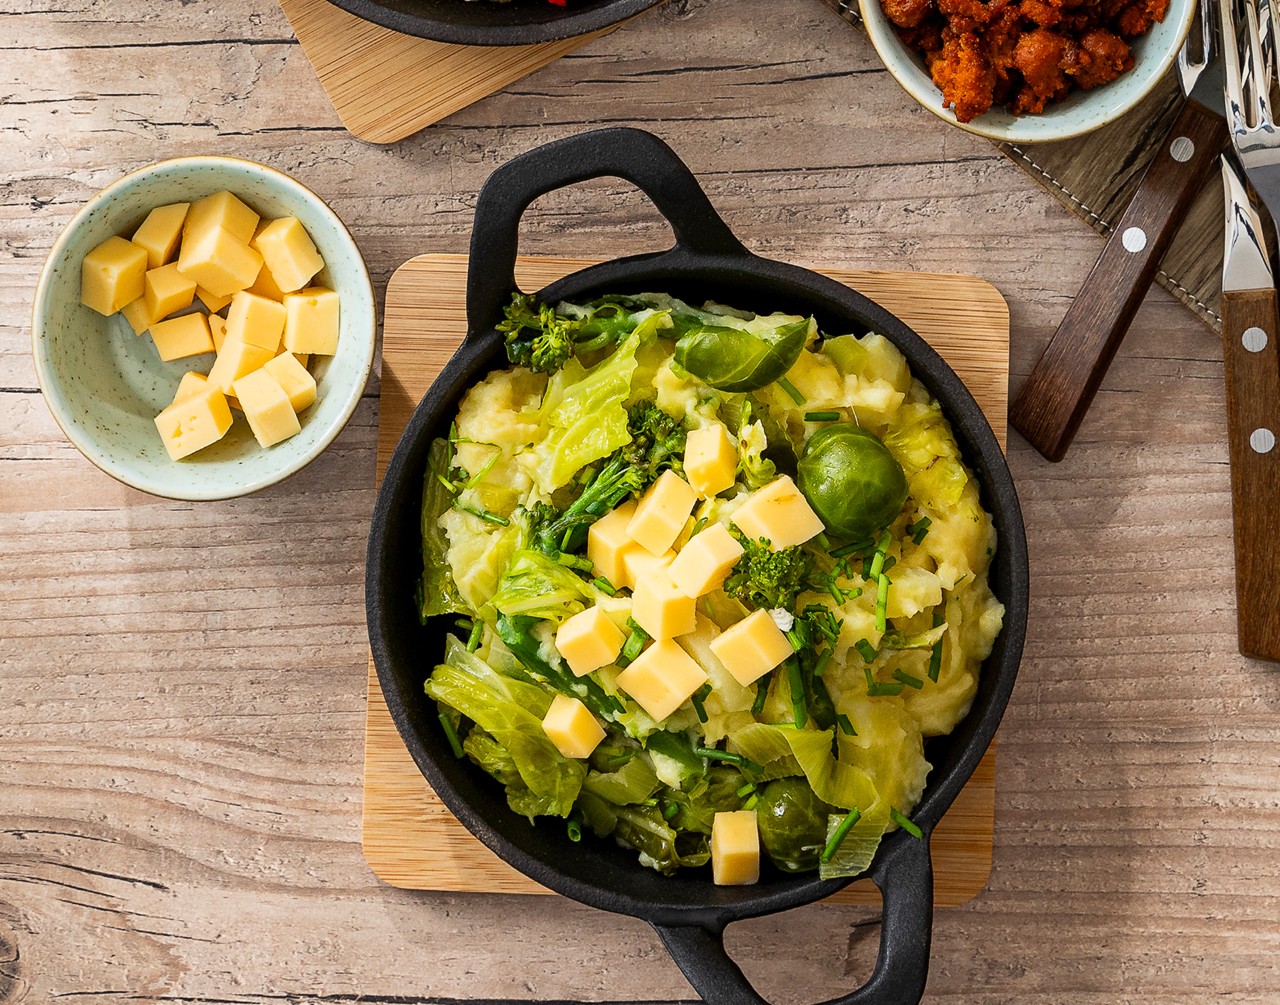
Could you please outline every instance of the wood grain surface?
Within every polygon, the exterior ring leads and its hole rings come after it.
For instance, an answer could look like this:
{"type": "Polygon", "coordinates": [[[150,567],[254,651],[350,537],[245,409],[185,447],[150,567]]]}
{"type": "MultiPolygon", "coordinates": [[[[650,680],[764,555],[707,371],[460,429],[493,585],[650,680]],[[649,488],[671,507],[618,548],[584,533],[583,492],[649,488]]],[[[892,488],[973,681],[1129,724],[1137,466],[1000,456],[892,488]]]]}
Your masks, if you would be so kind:
{"type": "MultiPolygon", "coordinates": [[[[371,868],[383,881],[411,889],[529,894],[550,892],[501,861],[458,822],[426,783],[395,729],[371,660],[366,728],[362,849],[371,868]]],[[[820,270],[867,295],[903,319],[934,346],[963,377],[992,422],[1003,445],[1007,407],[1008,307],[994,287],[974,277],[931,274],[820,270]]],[[[378,481],[415,407],[466,335],[466,255],[422,255],[402,265],[388,282],[382,348],[382,393],[378,435],[378,481]]],[[[967,902],[980,892],[990,874],[996,761],[994,745],[931,837],[936,906],[953,907],[967,902]]],[[[517,284],[525,291],[535,291],[599,259],[520,258],[516,262],[517,284]]],[[[835,903],[879,904],[879,894],[867,880],[853,884],[830,899],[835,903]]]]}
{"type": "MultiPolygon", "coordinates": [[[[675,0],[401,143],[370,147],[346,133],[277,6],[255,1],[3,0],[0,4],[0,811],[0,1000],[7,1004],[419,1005],[441,1002],[690,1002],[693,993],[647,926],[554,898],[440,894],[395,889],[376,879],[360,853],[360,814],[367,647],[362,606],[364,541],[372,504],[380,385],[375,375],[351,424],[318,460],[288,481],[247,499],[191,506],[143,496],[103,476],[62,438],[37,390],[29,348],[30,297],[47,250],[85,199],[129,169],[163,157],[218,151],[262,160],[313,186],[352,228],[380,291],[398,265],[425,250],[465,253],[476,191],[496,165],[539,143],[607,122],[649,127],[675,146],[751,250],[804,264],[978,274],[994,283],[1011,306],[1011,383],[1020,384],[1097,257],[1103,241],[987,142],[947,126],[902,93],[865,41],[818,0],[675,0]]],[[[1230,488],[1221,344],[1170,295],[1152,288],[1065,462],[1051,466],[1014,434],[1008,449],[1029,530],[1033,591],[1026,657],[1001,732],[991,881],[969,905],[936,913],[927,1003],[954,1005],[1275,1005],[1280,969],[1280,673],[1236,652],[1230,488]]],[[[865,977],[877,934],[874,908],[824,905],[731,926],[728,944],[763,993],[786,1004],[829,999],[865,977]]],[[[628,185],[599,180],[537,200],[523,221],[524,254],[610,256],[667,246],[670,230],[628,185]]]]}
{"type": "Polygon", "coordinates": [[[404,35],[364,21],[323,0],[278,0],[343,125],[358,138],[375,143],[396,142],[527,76],[531,72],[588,42],[602,33],[537,45],[479,47],[448,44],[404,35]]]}

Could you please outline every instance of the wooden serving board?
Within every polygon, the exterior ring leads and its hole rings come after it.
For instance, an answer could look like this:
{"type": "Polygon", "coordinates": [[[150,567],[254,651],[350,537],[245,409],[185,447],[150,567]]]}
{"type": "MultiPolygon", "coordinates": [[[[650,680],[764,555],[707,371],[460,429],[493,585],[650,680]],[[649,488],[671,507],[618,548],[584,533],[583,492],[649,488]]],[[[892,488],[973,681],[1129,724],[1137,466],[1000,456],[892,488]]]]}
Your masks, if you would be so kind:
{"type": "Polygon", "coordinates": [[[380,144],[396,142],[500,90],[611,29],[557,42],[520,46],[462,46],[408,36],[360,19],[323,0],[278,0],[344,127],[359,139],[380,144]]]}
{"type": "MultiPolygon", "coordinates": [[[[386,883],[405,888],[456,892],[549,893],[506,864],[476,839],[452,816],[422,777],[399,736],[387,709],[371,660],[369,670],[363,817],[363,852],[374,873],[386,883]]],[[[821,269],[824,273],[861,291],[894,313],[927,339],[965,380],[1004,445],[1006,428],[1009,319],[1007,304],[993,286],[973,276],[821,269]]],[[[379,480],[412,411],[465,335],[465,255],[423,255],[404,263],[391,278],[386,294],[377,466],[379,480]]],[[[983,889],[990,871],[994,820],[995,744],[936,830],[932,842],[937,906],[962,905],[983,889]]],[[[597,261],[561,258],[519,258],[516,273],[520,288],[532,291],[597,261]]],[[[831,898],[835,902],[875,904],[879,896],[869,881],[858,881],[831,898]]]]}

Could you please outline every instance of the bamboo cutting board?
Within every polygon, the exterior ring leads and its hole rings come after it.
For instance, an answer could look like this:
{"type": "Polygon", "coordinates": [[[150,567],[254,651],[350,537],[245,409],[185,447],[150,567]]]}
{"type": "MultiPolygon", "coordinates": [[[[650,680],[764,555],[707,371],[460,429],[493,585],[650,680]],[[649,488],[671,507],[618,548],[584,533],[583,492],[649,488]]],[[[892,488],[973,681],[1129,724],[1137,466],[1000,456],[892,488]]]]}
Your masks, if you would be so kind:
{"type": "MultiPolygon", "coordinates": [[[[395,729],[371,662],[369,668],[363,818],[363,852],[375,875],[389,884],[405,888],[456,892],[549,893],[506,864],[476,839],[449,812],[422,777],[395,729]]],[[[1003,297],[990,284],[971,276],[821,269],[826,274],[857,289],[903,319],[938,350],[970,387],[1003,445],[1006,431],[1009,316],[1003,297]]],[[[466,256],[424,254],[405,263],[391,278],[386,293],[377,467],[379,479],[414,408],[461,341],[466,329],[465,304],[466,256]]],[[[994,820],[995,750],[994,744],[932,837],[936,904],[941,907],[962,905],[983,889],[990,871],[994,820]]],[[[515,272],[521,289],[534,290],[597,261],[561,258],[519,258],[515,272]]],[[[831,898],[835,902],[875,904],[879,896],[869,881],[858,881],[831,898]]]]}
{"type": "Polygon", "coordinates": [[[408,36],[360,19],[323,0],[278,0],[344,127],[359,139],[380,144],[396,142],[504,88],[611,29],[556,42],[521,46],[462,46],[408,36]]]}

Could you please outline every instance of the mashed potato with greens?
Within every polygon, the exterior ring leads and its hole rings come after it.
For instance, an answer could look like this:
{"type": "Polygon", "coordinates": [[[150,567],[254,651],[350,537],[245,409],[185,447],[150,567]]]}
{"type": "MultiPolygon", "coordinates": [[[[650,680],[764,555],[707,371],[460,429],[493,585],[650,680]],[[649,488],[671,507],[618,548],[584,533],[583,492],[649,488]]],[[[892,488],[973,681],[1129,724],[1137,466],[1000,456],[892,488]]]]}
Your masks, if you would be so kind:
{"type": "Polygon", "coordinates": [[[1005,611],[987,584],[997,536],[944,414],[892,343],[877,334],[827,336],[809,317],[752,314],[713,304],[698,308],[656,293],[550,306],[517,294],[502,325],[513,367],[491,374],[465,394],[448,437],[435,442],[424,487],[422,617],[451,616],[459,627],[426,684],[451,745],[502,785],[511,806],[541,826],[562,826],[569,841],[612,838],[664,873],[714,862],[717,882],[750,882],[723,850],[735,821],[735,841],[752,843],[751,812],[761,857],[781,870],[851,876],[865,869],[885,831],[907,828],[929,772],[922,739],[951,731],[968,711],[1005,611]]]}

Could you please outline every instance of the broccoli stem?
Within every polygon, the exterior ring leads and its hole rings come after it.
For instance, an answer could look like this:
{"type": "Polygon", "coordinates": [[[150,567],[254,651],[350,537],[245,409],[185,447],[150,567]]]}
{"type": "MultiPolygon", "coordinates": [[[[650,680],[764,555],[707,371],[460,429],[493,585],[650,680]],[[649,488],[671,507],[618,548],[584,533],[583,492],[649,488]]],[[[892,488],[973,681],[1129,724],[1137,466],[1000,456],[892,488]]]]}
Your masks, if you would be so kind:
{"type": "Polygon", "coordinates": [[[531,629],[538,619],[522,615],[510,616],[499,614],[495,628],[499,636],[526,671],[536,679],[546,683],[559,692],[582,701],[590,710],[610,722],[616,714],[626,708],[618,700],[606,692],[597,681],[589,677],[578,679],[573,677],[562,667],[554,665],[542,656],[538,640],[532,634],[531,629]],[[584,686],[586,693],[584,697],[579,688],[584,686]]]}

